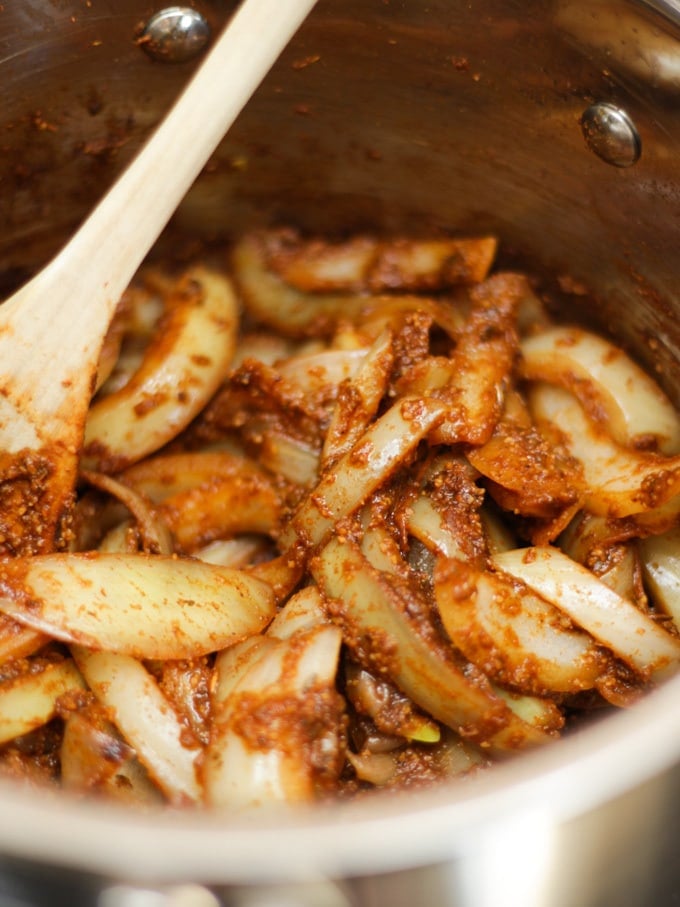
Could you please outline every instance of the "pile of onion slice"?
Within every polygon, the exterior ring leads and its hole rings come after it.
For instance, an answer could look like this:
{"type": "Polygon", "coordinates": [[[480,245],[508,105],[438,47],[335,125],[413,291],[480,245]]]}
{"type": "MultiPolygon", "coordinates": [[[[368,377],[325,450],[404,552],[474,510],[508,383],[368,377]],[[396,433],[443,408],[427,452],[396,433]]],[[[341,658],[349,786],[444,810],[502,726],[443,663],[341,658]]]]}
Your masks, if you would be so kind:
{"type": "Polygon", "coordinates": [[[37,556],[0,559],[0,773],[148,808],[163,805],[241,811],[452,782],[576,730],[582,717],[629,706],[680,669],[680,417],[656,380],[609,340],[583,328],[554,324],[531,276],[494,270],[495,238],[357,236],[335,242],[285,229],[250,233],[210,265],[193,264],[180,274],[149,265],[126,293],[104,346],[84,441],[75,510],[65,517],[59,549],[37,556]]]}

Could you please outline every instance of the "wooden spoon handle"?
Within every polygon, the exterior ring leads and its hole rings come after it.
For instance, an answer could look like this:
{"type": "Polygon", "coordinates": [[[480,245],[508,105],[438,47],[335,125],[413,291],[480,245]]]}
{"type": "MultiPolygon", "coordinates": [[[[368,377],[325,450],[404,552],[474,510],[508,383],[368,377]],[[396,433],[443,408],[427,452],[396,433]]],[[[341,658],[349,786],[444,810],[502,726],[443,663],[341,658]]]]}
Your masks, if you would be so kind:
{"type": "MultiPolygon", "coordinates": [[[[177,102],[145,146],[62,252],[5,305],[6,328],[0,332],[0,370],[10,381],[0,379],[0,390],[10,392],[9,411],[18,410],[22,416],[13,425],[11,443],[5,449],[20,450],[65,430],[63,403],[68,402],[71,421],[78,421],[76,399],[87,401],[101,342],[121,294],[205,163],[316,0],[245,0],[177,102]]],[[[8,432],[0,405],[0,431],[5,442],[8,432]]]]}

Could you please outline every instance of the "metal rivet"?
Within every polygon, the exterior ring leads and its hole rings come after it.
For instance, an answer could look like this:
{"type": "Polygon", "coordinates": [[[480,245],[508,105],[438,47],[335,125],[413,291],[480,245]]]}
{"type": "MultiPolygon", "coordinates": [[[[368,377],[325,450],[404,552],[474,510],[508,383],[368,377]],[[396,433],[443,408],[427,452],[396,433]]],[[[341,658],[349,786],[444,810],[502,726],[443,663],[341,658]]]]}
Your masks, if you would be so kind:
{"type": "Polygon", "coordinates": [[[610,103],[598,102],[587,108],[581,116],[581,128],[588,147],[605,162],[615,166],[625,168],[637,163],[641,152],[641,141],[636,126],[628,114],[623,110],[610,103]]]}
{"type": "Polygon", "coordinates": [[[177,63],[187,61],[198,55],[206,46],[210,37],[210,26],[202,14],[193,8],[176,6],[166,8],[154,14],[148,22],[142,33],[140,43],[146,52],[154,59],[158,61],[177,63]]]}

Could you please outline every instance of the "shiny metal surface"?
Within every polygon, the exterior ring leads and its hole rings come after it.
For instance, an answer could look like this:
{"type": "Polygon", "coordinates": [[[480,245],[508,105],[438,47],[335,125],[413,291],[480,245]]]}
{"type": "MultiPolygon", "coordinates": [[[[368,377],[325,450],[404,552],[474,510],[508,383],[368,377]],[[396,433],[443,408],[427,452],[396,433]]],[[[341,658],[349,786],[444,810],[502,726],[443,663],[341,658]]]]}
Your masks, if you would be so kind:
{"type": "MultiPolygon", "coordinates": [[[[502,241],[503,263],[525,267],[561,297],[564,317],[590,320],[621,339],[680,402],[680,167],[680,34],[673,3],[595,0],[322,0],[187,197],[165,239],[165,248],[188,249],[260,223],[288,223],[336,235],[358,230],[475,233],[494,231],[502,241]],[[632,168],[606,166],[588,147],[580,130],[583,111],[600,102],[628,112],[639,134],[643,153],[632,168]]],[[[103,883],[154,889],[191,882],[205,884],[226,904],[269,896],[296,903],[294,887],[332,882],[352,906],[394,904],[554,907],[679,903],[680,881],[673,857],[680,810],[680,682],[673,682],[638,706],[546,751],[510,763],[478,780],[434,793],[258,819],[190,815],[134,816],[83,802],[68,803],[4,787],[0,847],[8,877],[40,862],[58,868],[64,887],[86,884],[91,904],[103,883]]],[[[142,53],[136,37],[155,9],[140,0],[28,1],[0,9],[0,187],[0,270],[8,287],[46,261],[119,173],[179,90],[196,62],[163,66],[142,53]]],[[[232,11],[234,2],[194,2],[214,32],[232,11]]]]}
{"type": "Polygon", "coordinates": [[[588,147],[605,162],[617,167],[629,167],[636,163],[642,151],[640,136],[634,123],[624,110],[606,102],[597,102],[586,109],[581,118],[581,127],[588,147]]]}
{"type": "Polygon", "coordinates": [[[170,6],[153,14],[142,31],[137,43],[157,62],[179,63],[186,62],[195,58],[206,48],[210,38],[210,27],[206,19],[199,11],[190,7],[170,6]]]}

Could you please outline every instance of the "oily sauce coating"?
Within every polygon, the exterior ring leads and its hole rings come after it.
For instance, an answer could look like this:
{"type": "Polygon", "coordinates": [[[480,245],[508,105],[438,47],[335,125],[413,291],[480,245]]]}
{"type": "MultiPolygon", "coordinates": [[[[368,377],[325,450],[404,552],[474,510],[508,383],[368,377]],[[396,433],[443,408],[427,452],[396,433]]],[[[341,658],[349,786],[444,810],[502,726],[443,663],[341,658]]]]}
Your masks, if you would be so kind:
{"type": "Polygon", "coordinates": [[[492,237],[378,238],[367,234],[334,241],[284,229],[251,233],[225,252],[221,267],[194,265],[178,278],[152,268],[126,296],[104,347],[72,509],[57,513],[48,492],[59,452],[0,456],[0,575],[6,614],[0,616],[0,728],[10,727],[18,703],[35,721],[8,732],[0,748],[0,772],[23,782],[59,784],[73,792],[150,806],[160,803],[229,810],[407,790],[466,777],[529,748],[551,744],[584,716],[629,705],[680,666],[680,638],[671,607],[648,586],[643,540],[678,529],[680,455],[647,439],[680,437],[680,419],[652,381],[644,399],[617,397],[622,426],[635,423],[629,414],[652,408],[643,435],[609,437],[605,405],[609,368],[629,369],[625,354],[582,331],[574,344],[561,343],[559,369],[545,356],[554,326],[527,275],[491,270],[497,242],[492,237]],[[584,598],[607,615],[606,632],[585,614],[584,598]],[[556,591],[548,583],[558,564],[564,580],[556,591]],[[590,375],[590,348],[604,349],[590,375]]]}

